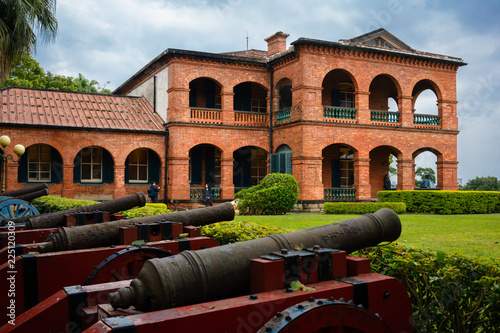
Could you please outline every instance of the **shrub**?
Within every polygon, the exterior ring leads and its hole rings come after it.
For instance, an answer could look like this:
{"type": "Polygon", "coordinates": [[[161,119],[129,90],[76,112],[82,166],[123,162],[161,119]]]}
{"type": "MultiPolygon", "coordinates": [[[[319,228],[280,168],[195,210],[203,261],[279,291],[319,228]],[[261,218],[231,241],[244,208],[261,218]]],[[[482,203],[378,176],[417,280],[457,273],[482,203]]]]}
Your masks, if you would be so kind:
{"type": "Polygon", "coordinates": [[[31,201],[31,204],[38,210],[40,214],[46,213],[53,212],[63,211],[79,207],[87,206],[99,203],[99,202],[91,200],[78,200],[74,199],[64,198],[53,196],[42,196],[31,201]]]}
{"type": "Polygon", "coordinates": [[[201,227],[202,236],[210,237],[214,239],[222,245],[232,243],[249,240],[252,239],[261,238],[270,234],[280,234],[294,231],[291,229],[287,229],[278,227],[266,226],[249,222],[240,222],[230,221],[228,222],[221,222],[208,225],[201,227]]]}
{"type": "Polygon", "coordinates": [[[373,271],[397,278],[404,284],[410,296],[413,309],[415,332],[497,332],[500,325],[500,268],[493,265],[486,265],[458,255],[447,255],[442,252],[435,254],[428,251],[414,249],[396,244],[391,244],[387,246],[370,248],[358,252],[363,256],[370,258],[372,262],[371,266],[373,271]]]}
{"type": "Polygon", "coordinates": [[[169,213],[171,212],[165,204],[161,203],[146,203],[146,205],[142,207],[137,207],[124,211],[118,213],[123,215],[127,218],[133,218],[151,216],[162,214],[169,213]]]}
{"type": "Polygon", "coordinates": [[[404,202],[408,212],[448,214],[480,214],[496,212],[500,212],[500,192],[486,191],[450,191],[428,190],[416,190],[414,191],[382,191],[378,192],[378,202],[404,202]]]}
{"type": "Polygon", "coordinates": [[[282,214],[292,211],[298,200],[298,183],[291,174],[270,173],[256,186],[242,190],[235,195],[238,202],[238,209],[241,214],[271,215],[282,214]]]}
{"type": "Polygon", "coordinates": [[[362,214],[373,213],[382,208],[389,208],[393,210],[397,213],[403,213],[406,211],[406,207],[405,203],[401,202],[383,202],[379,203],[365,202],[354,203],[348,202],[324,202],[324,209],[325,213],[330,214],[362,214]]]}

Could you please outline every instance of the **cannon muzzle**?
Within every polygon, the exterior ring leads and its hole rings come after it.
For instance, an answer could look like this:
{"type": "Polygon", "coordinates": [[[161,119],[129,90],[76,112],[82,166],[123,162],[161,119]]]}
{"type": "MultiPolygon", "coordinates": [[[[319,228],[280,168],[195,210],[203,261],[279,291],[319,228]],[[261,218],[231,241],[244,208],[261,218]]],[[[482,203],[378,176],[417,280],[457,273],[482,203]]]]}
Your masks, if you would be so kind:
{"type": "Polygon", "coordinates": [[[281,235],[275,234],[263,238],[196,251],[185,251],[175,256],[159,259],[152,259],[147,261],[138,275],[129,286],[109,295],[111,305],[115,308],[127,308],[133,306],[142,311],[150,311],[194,304],[202,302],[248,294],[250,290],[250,260],[284,249],[292,250],[297,246],[304,248],[316,246],[343,250],[349,253],[359,249],[376,245],[382,242],[390,242],[395,240],[401,235],[401,223],[395,211],[385,208],[371,214],[367,214],[357,218],[304,230],[297,231],[281,235]]]}

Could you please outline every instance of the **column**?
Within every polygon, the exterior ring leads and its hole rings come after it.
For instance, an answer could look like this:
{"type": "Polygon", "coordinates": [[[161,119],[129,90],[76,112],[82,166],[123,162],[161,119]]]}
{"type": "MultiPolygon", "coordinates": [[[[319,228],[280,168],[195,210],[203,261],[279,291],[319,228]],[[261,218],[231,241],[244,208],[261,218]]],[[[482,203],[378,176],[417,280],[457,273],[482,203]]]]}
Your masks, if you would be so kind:
{"type": "Polygon", "coordinates": [[[75,189],[74,187],[75,185],[73,181],[74,165],[72,164],[63,164],[63,181],[62,185],[61,196],[65,198],[74,198],[75,194],[75,189]]]}
{"type": "Polygon", "coordinates": [[[356,199],[361,200],[370,200],[371,198],[370,170],[370,158],[357,158],[353,160],[354,168],[354,186],[356,189],[356,199]]]}
{"type": "Polygon", "coordinates": [[[437,161],[437,181],[438,183],[436,187],[445,190],[452,191],[456,191],[459,189],[457,176],[458,162],[456,161],[437,161]]]}
{"type": "Polygon", "coordinates": [[[119,165],[115,164],[114,167],[114,183],[113,198],[116,199],[126,196],[125,181],[125,165],[119,165]]]}
{"type": "Polygon", "coordinates": [[[167,165],[168,165],[167,170],[167,181],[168,185],[167,192],[167,198],[174,200],[190,200],[189,168],[189,157],[172,157],[174,156],[168,158],[167,165]]]}
{"type": "Polygon", "coordinates": [[[233,103],[234,95],[233,90],[229,91],[225,89],[224,89],[221,94],[222,102],[222,123],[225,124],[229,125],[233,125],[235,121],[234,102],[233,103]]]}
{"type": "Polygon", "coordinates": [[[369,105],[369,98],[370,92],[364,91],[359,91],[355,92],[355,104],[357,109],[357,113],[356,117],[357,119],[357,123],[364,124],[369,124],[371,121],[371,115],[369,105]]]}
{"type": "Polygon", "coordinates": [[[457,115],[456,110],[457,101],[443,100],[438,100],[438,105],[439,115],[441,115],[441,122],[440,124],[442,129],[449,130],[458,130],[458,119],[457,115]]]}
{"type": "Polygon", "coordinates": [[[402,96],[398,99],[398,103],[400,115],[400,122],[402,127],[413,127],[414,117],[413,102],[413,97],[411,96],[402,96]]]}
{"type": "Polygon", "coordinates": [[[230,154],[223,152],[221,160],[221,199],[227,199],[225,200],[233,199],[234,197],[233,171],[233,159],[225,156],[230,154]]]}
{"type": "Polygon", "coordinates": [[[324,198],[322,178],[322,157],[306,156],[300,156],[296,157],[292,157],[292,165],[293,175],[298,182],[299,192],[299,200],[323,200],[324,198]]]}
{"type": "Polygon", "coordinates": [[[398,179],[397,190],[412,190],[415,188],[414,169],[414,164],[413,160],[403,159],[398,157],[397,163],[398,179]]]}

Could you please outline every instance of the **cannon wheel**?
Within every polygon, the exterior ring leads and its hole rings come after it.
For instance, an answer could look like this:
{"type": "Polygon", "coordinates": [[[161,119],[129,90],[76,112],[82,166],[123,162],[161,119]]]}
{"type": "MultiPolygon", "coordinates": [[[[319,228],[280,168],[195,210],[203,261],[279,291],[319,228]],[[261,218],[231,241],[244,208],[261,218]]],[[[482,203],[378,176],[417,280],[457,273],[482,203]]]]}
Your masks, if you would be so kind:
{"type": "Polygon", "coordinates": [[[324,299],[317,300],[311,299],[309,301],[297,304],[279,313],[260,329],[258,333],[269,332],[281,333],[300,332],[311,333],[316,332],[326,333],[330,332],[341,333],[392,333],[391,329],[375,314],[366,309],[361,306],[357,306],[351,303],[346,303],[342,300],[324,299]]]}
{"type": "Polygon", "coordinates": [[[110,256],[100,263],[90,274],[83,285],[88,285],[118,281],[132,279],[136,277],[142,268],[145,261],[154,258],[161,258],[173,255],[171,251],[167,251],[162,248],[158,248],[149,246],[143,246],[139,247],[129,247],[110,256]]]}
{"type": "Polygon", "coordinates": [[[35,215],[39,215],[38,210],[32,205],[28,202],[23,200],[13,198],[3,197],[0,202],[0,220],[7,220],[27,216],[35,215]]]}

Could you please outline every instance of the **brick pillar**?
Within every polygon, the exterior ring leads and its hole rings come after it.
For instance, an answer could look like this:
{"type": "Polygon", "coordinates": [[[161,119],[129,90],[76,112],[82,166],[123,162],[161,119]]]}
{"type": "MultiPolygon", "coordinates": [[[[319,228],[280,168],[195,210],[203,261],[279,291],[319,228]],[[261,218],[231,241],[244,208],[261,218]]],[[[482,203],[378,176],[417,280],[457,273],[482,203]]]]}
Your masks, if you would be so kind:
{"type": "Polygon", "coordinates": [[[401,118],[400,120],[402,127],[413,127],[413,111],[414,113],[412,100],[413,100],[412,96],[403,96],[399,98],[398,103],[399,110],[401,118]]]}
{"type": "MultiPolygon", "coordinates": [[[[294,101],[300,101],[300,108],[298,108],[294,116],[301,117],[299,118],[305,120],[318,121],[323,121],[322,89],[322,87],[318,87],[308,86],[306,87],[302,86],[293,90],[293,97],[294,101]]],[[[300,119],[295,117],[294,117],[294,119],[300,119]]]]}
{"type": "Polygon", "coordinates": [[[234,123],[235,112],[234,111],[234,95],[233,91],[223,90],[222,93],[222,120],[223,124],[228,125],[233,125],[234,123]]]}
{"type": "Polygon", "coordinates": [[[414,173],[414,164],[413,160],[406,160],[398,157],[397,163],[398,179],[397,190],[413,190],[415,186],[414,173]]]}
{"type": "MultiPolygon", "coordinates": [[[[8,158],[7,160],[2,161],[2,163],[5,162],[5,168],[6,166],[5,175],[5,191],[9,191],[13,190],[20,189],[22,188],[18,182],[18,163],[13,161],[8,158]]],[[[14,153],[14,158],[17,159],[18,157],[14,153]]],[[[3,166],[0,162],[0,165],[3,169],[3,166]]]]}
{"type": "Polygon", "coordinates": [[[189,89],[181,88],[171,88],[167,90],[168,96],[168,104],[166,122],[189,122],[191,114],[190,115],[191,110],[189,106],[189,89]]]}
{"type": "Polygon", "coordinates": [[[233,160],[232,156],[228,158],[229,153],[223,152],[221,160],[221,189],[222,187],[221,196],[222,199],[233,199],[234,197],[233,171],[233,160]]]}
{"type": "Polygon", "coordinates": [[[125,183],[125,165],[119,165],[115,164],[114,167],[114,183],[113,198],[116,199],[126,196],[125,183]]]}
{"type": "Polygon", "coordinates": [[[167,165],[168,174],[167,175],[168,179],[167,198],[175,200],[190,200],[189,168],[189,157],[172,157],[174,156],[168,158],[167,165]]]}
{"type": "Polygon", "coordinates": [[[298,182],[299,192],[299,200],[323,200],[324,196],[323,192],[322,173],[322,157],[306,156],[299,156],[297,157],[292,157],[292,165],[293,175],[298,182]]]}
{"type": "Polygon", "coordinates": [[[442,100],[438,100],[438,109],[441,116],[441,125],[440,123],[442,129],[451,130],[458,130],[458,119],[456,111],[456,106],[458,102],[456,101],[442,100]]]}
{"type": "Polygon", "coordinates": [[[437,161],[437,181],[438,183],[436,187],[445,190],[452,191],[456,191],[459,189],[457,176],[458,162],[456,161],[437,161]]]}
{"type": "Polygon", "coordinates": [[[75,185],[73,181],[74,164],[63,164],[63,182],[62,187],[61,196],[65,198],[74,198],[75,194],[75,185]]]}
{"type": "Polygon", "coordinates": [[[369,106],[369,98],[370,92],[361,91],[357,91],[355,94],[356,105],[357,111],[357,123],[364,124],[368,124],[371,122],[371,118],[369,106]]]}
{"type": "Polygon", "coordinates": [[[370,170],[370,158],[355,158],[353,162],[354,166],[354,186],[356,189],[356,199],[361,200],[370,200],[371,198],[370,170]]]}

